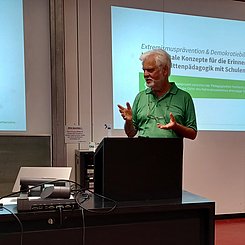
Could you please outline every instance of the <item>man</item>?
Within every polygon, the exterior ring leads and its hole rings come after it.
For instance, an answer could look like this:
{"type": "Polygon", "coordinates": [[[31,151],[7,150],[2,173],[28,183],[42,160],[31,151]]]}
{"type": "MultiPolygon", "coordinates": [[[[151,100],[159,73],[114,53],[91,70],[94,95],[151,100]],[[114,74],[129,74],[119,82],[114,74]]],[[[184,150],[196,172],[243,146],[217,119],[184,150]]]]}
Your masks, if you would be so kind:
{"type": "Polygon", "coordinates": [[[197,135],[197,128],[194,104],[190,94],[178,88],[173,82],[169,82],[169,77],[171,73],[171,57],[166,51],[160,49],[152,50],[142,54],[139,59],[142,61],[142,66],[144,73],[144,77],[148,88],[143,91],[139,92],[134,101],[132,109],[128,101],[125,107],[118,105],[121,115],[125,121],[125,132],[128,137],[133,137],[138,133],[138,137],[170,137],[168,138],[185,137],[194,140],[197,135]]]}

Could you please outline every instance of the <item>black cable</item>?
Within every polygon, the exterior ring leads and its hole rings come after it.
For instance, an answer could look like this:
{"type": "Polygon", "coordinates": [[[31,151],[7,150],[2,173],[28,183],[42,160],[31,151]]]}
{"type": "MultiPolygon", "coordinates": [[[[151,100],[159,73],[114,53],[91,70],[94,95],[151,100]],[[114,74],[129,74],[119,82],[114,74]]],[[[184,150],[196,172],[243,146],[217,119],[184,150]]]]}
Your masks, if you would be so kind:
{"type": "Polygon", "coordinates": [[[85,209],[81,208],[82,218],[82,244],[85,245],[85,233],[86,229],[85,220],[84,210],[85,209]]]}
{"type": "Polygon", "coordinates": [[[81,203],[78,198],[79,198],[79,193],[76,194],[75,197],[76,202],[79,206],[80,207],[85,210],[91,213],[103,214],[107,214],[113,211],[117,206],[117,202],[114,200],[109,198],[93,192],[90,190],[86,190],[89,192],[93,194],[94,195],[109,201],[113,202],[115,204],[110,208],[108,209],[110,210],[103,211],[105,210],[101,211],[98,211],[87,209],[83,206],[81,204],[88,199],[87,197],[87,199],[82,201],[81,203]]]}
{"type": "MultiPolygon", "coordinates": [[[[70,186],[72,192],[74,196],[74,198],[76,202],[81,209],[82,215],[82,240],[84,245],[85,243],[85,230],[86,232],[85,217],[84,210],[88,211],[86,212],[101,214],[106,214],[111,212],[117,207],[117,203],[116,201],[112,199],[93,192],[93,191],[84,188],[79,184],[71,180],[57,179],[58,180],[51,181],[47,181],[42,183],[20,191],[11,193],[7,195],[0,197],[0,200],[11,196],[25,192],[27,193],[31,191],[32,189],[43,186],[49,184],[54,184],[58,182],[66,182],[74,184],[70,186]],[[102,198],[111,202],[115,204],[108,210],[104,211],[105,210],[101,211],[90,210],[84,207],[82,204],[83,203],[89,199],[89,193],[86,193],[86,191],[89,192],[95,196],[102,198]],[[75,188],[78,186],[80,189],[75,188]],[[81,199],[82,196],[82,201],[81,199]]],[[[10,210],[2,205],[1,208],[4,208],[14,216],[20,225],[21,231],[21,236],[20,245],[22,245],[23,241],[23,232],[24,232],[22,223],[21,222],[17,215],[15,214],[10,210]]],[[[61,206],[58,206],[60,221],[60,226],[64,225],[63,224],[63,214],[62,212],[63,210],[61,206]]]]}
{"type": "MultiPolygon", "coordinates": [[[[81,191],[85,191],[85,190],[81,185],[74,181],[62,179],[56,179],[56,180],[43,182],[43,183],[33,186],[29,188],[26,188],[26,189],[15,192],[13,192],[4,196],[0,197],[0,200],[4,198],[10,197],[21,193],[24,192],[29,192],[29,191],[38,187],[39,187],[49,184],[54,184],[58,182],[64,182],[73,183],[75,185],[79,186],[81,189],[81,191]]],[[[45,181],[45,179],[43,180],[45,181]]]]}
{"type": "Polygon", "coordinates": [[[61,228],[63,224],[63,212],[62,214],[63,208],[60,206],[57,207],[59,211],[59,224],[61,228]]]}
{"type": "Polygon", "coordinates": [[[84,210],[88,211],[86,212],[101,214],[106,214],[113,211],[116,207],[117,205],[116,201],[115,201],[111,199],[95,193],[90,190],[86,190],[89,192],[104,199],[108,200],[114,203],[113,207],[106,211],[100,212],[92,210],[87,209],[81,204],[83,203],[89,199],[89,195],[88,193],[84,193],[77,191],[77,193],[75,193],[75,200],[78,205],[81,209],[82,217],[82,244],[86,245],[85,244],[86,230],[85,217],[84,210]],[[82,200],[78,199],[81,198],[81,195],[83,199],[82,200]]]}
{"type": "Polygon", "coordinates": [[[23,192],[28,192],[33,189],[35,188],[49,184],[54,184],[58,182],[66,182],[74,184],[76,186],[78,186],[82,189],[78,189],[72,190],[74,192],[76,203],[82,208],[89,212],[98,213],[108,213],[112,211],[116,208],[117,204],[118,203],[114,200],[110,198],[103,196],[92,191],[88,189],[83,188],[81,185],[76,182],[71,180],[57,179],[52,181],[47,181],[42,183],[20,191],[11,193],[7,195],[0,197],[0,200],[14,195],[19,194],[23,192]],[[97,196],[104,199],[114,203],[113,207],[106,211],[101,212],[89,210],[84,208],[81,204],[82,202],[79,202],[78,197],[81,192],[84,196],[84,193],[86,197],[83,201],[83,202],[86,201],[87,200],[89,195],[85,193],[87,192],[84,191],[87,191],[91,193],[95,196],[97,196]]]}
{"type": "Polygon", "coordinates": [[[23,235],[24,231],[22,222],[20,220],[16,214],[14,213],[9,209],[3,206],[1,207],[6,210],[11,214],[14,216],[14,217],[18,222],[20,226],[20,245],[24,244],[23,243],[23,235]]]}

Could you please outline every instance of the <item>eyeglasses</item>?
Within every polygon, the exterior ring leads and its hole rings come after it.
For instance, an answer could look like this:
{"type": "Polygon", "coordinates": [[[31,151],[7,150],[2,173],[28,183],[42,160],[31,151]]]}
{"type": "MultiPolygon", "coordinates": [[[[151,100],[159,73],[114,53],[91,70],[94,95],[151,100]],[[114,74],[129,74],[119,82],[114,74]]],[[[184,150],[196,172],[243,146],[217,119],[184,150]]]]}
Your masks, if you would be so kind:
{"type": "Polygon", "coordinates": [[[166,120],[167,106],[165,109],[164,115],[160,116],[156,116],[151,114],[151,113],[156,105],[155,103],[151,109],[150,104],[149,102],[148,104],[148,110],[147,117],[148,119],[152,119],[156,121],[158,123],[166,124],[167,123],[166,120]]]}
{"type": "Polygon", "coordinates": [[[151,102],[149,101],[149,97],[147,98],[148,100],[148,104],[147,102],[148,107],[148,111],[147,116],[148,119],[152,119],[156,121],[158,123],[166,124],[168,123],[166,119],[166,115],[171,103],[172,97],[172,93],[168,102],[168,103],[165,108],[164,113],[162,116],[155,116],[150,113],[154,110],[154,108],[156,105],[156,103],[151,102]],[[153,107],[151,109],[151,104],[153,103],[153,107]]]}
{"type": "MultiPolygon", "coordinates": [[[[163,123],[166,124],[167,123],[165,118],[165,114],[164,116],[160,116],[158,117],[153,115],[149,115],[148,113],[147,117],[150,119],[153,119],[154,120],[158,123],[162,123],[162,120],[165,121],[163,123]]],[[[166,112],[165,113],[166,115],[166,112]]]]}

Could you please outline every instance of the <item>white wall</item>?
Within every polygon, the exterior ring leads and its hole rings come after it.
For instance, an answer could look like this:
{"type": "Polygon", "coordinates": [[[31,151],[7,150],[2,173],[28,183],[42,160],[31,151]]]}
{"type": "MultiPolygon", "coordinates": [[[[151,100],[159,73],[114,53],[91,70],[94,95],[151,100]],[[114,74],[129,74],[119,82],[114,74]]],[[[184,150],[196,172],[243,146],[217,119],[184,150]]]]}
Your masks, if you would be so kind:
{"type": "Polygon", "coordinates": [[[25,51],[26,73],[26,88],[27,110],[27,122],[28,134],[43,135],[51,135],[51,77],[50,54],[50,40],[49,17],[49,1],[45,0],[44,1],[32,0],[24,0],[25,28],[25,51]]]}
{"type": "MultiPolygon", "coordinates": [[[[243,16],[245,8],[245,4],[231,0],[201,1],[195,1],[187,0],[179,1],[175,0],[163,1],[156,0],[152,1],[150,5],[148,0],[137,1],[115,0],[102,1],[98,0],[79,0],[77,6],[75,0],[67,0],[65,5],[66,29],[66,48],[67,56],[66,63],[67,85],[67,103],[66,108],[67,120],[67,124],[79,124],[83,127],[85,135],[85,142],[79,145],[68,145],[68,161],[69,165],[74,166],[74,150],[77,148],[84,149],[88,148],[89,141],[93,141],[99,143],[107,133],[104,128],[104,123],[112,123],[112,94],[110,28],[110,3],[117,4],[122,6],[126,6],[130,3],[131,6],[146,6],[151,9],[159,9],[159,7],[169,11],[178,11],[184,13],[192,13],[201,14],[207,12],[212,16],[228,16],[229,18],[243,16]]],[[[184,159],[184,189],[208,198],[216,202],[216,213],[219,214],[245,212],[245,155],[244,151],[245,141],[245,132],[215,132],[201,131],[195,141],[185,140],[184,159]]],[[[125,136],[123,131],[113,131],[112,136],[125,136]]]]}
{"type": "Polygon", "coordinates": [[[245,132],[209,132],[201,131],[195,141],[185,140],[184,159],[184,188],[192,192],[208,198],[216,202],[216,213],[226,214],[227,213],[245,213],[245,154],[244,150],[245,142],[245,132]]]}

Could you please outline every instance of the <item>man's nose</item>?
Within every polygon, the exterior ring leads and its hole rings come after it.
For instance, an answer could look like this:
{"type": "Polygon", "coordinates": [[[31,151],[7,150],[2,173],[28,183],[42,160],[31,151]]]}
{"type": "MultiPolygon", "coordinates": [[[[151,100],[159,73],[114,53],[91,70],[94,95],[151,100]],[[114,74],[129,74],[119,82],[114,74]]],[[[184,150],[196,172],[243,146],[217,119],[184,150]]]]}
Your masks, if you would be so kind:
{"type": "Polygon", "coordinates": [[[149,75],[149,73],[146,69],[144,72],[144,77],[148,77],[149,75]]]}

